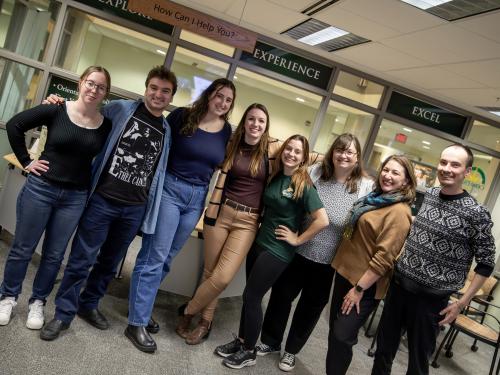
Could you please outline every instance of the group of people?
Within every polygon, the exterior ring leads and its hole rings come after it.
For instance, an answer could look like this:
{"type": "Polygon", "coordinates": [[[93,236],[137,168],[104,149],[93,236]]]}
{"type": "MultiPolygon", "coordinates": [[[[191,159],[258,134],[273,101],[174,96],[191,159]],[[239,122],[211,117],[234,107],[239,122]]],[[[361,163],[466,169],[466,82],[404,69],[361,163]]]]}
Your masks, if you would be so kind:
{"type": "Polygon", "coordinates": [[[155,67],[148,73],[143,100],[117,100],[99,108],[112,84],[105,68],[91,66],[80,76],[78,100],[64,102],[57,98],[14,116],[7,124],[8,138],[19,161],[30,174],[18,197],[15,236],[5,265],[4,278],[0,288],[0,325],[8,324],[35,248],[45,231],[41,260],[33,284],[26,327],[40,330],[42,340],[55,340],[77,315],[98,329],[106,330],[110,325],[98,305],[135,235],[142,230],[142,243],[131,278],[126,336],[140,351],[153,352],[158,348],[151,334],[160,330],[152,315],[156,294],[176,255],[181,250],[203,213],[204,259],[203,278],[192,298],[178,309],[179,319],[175,332],[193,346],[209,337],[218,299],[246,258],[246,282],[238,334],[232,341],[214,348],[225,366],[238,369],[255,364],[257,356],[280,352],[293,300],[299,297],[278,368],[290,372],[330,298],[333,283],[326,367],[327,374],[345,374],[350,365],[359,330],[381,299],[386,298],[372,374],[390,374],[403,329],[407,331],[409,346],[409,374],[428,374],[428,361],[434,349],[439,326],[452,322],[493,271],[495,251],[490,213],[461,187],[465,177],[470,172],[474,156],[468,147],[456,143],[443,150],[437,170],[441,187],[430,188],[416,217],[412,217],[410,206],[415,198],[417,184],[412,162],[403,155],[391,155],[382,162],[376,179],[369,178],[363,167],[361,145],[353,134],[340,134],[324,156],[310,151],[306,137],[296,134],[281,142],[270,137],[270,116],[265,106],[256,102],[247,108],[234,132],[228,121],[236,99],[235,85],[225,78],[213,81],[192,105],[176,109],[165,118],[163,114],[178,89],[175,75],[164,67],[155,67]],[[39,160],[31,160],[24,141],[24,132],[44,124],[48,129],[47,142],[39,160]],[[76,229],[64,274],[55,299],[55,315],[48,323],[44,323],[44,305],[52,290],[68,242],[76,229]],[[476,262],[474,281],[456,303],[448,305],[449,295],[462,288],[474,258],[476,262]],[[219,174],[205,211],[209,182],[216,169],[219,174]],[[265,314],[262,310],[263,296],[272,290],[265,314]]]}

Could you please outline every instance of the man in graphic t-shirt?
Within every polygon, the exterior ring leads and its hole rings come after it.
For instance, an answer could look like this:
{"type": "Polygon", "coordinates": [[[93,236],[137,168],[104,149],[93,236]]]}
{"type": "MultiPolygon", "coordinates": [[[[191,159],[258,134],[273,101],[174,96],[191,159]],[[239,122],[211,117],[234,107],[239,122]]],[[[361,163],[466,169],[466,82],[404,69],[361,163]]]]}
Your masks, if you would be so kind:
{"type": "MultiPolygon", "coordinates": [[[[43,327],[39,337],[45,340],[55,340],[62,330],[67,329],[76,314],[95,327],[103,330],[109,327],[108,321],[98,310],[98,302],[104,295],[108,285],[134,237],[140,229],[145,233],[154,233],[171,140],[170,127],[161,113],[168,107],[177,89],[177,81],[174,74],[162,66],[157,66],[150,71],[147,78],[144,100],[121,100],[113,101],[104,107],[103,114],[112,120],[113,128],[104,148],[94,162],[91,195],[86,209],[81,219],[74,238],[71,251],[55,301],[56,307],[54,319],[43,327]],[[85,290],[80,294],[81,287],[86,282],[85,290]]],[[[159,330],[154,321],[147,327],[139,327],[133,338],[147,348],[156,349],[155,344],[147,330],[153,332],[159,330]]]]}

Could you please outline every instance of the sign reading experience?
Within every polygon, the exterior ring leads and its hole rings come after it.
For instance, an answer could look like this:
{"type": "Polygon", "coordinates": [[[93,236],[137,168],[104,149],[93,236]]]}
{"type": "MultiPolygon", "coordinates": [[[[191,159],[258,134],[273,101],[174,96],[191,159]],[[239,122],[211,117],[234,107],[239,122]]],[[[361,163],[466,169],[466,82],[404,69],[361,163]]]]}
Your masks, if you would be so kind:
{"type": "Polygon", "coordinates": [[[398,92],[393,92],[388,105],[387,112],[391,113],[410,120],[447,133],[459,137],[461,136],[467,119],[466,117],[408,96],[402,94],[398,92]]]}
{"type": "Polygon", "coordinates": [[[258,41],[252,53],[243,52],[241,56],[241,60],[254,65],[262,67],[289,77],[315,86],[324,89],[326,89],[333,69],[302,57],[258,41]]]}

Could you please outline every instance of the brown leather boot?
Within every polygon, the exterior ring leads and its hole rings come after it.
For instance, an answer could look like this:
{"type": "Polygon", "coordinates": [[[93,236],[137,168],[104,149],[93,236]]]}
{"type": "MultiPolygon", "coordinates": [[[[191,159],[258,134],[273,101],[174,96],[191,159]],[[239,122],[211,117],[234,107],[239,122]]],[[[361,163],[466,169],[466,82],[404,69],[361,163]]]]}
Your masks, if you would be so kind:
{"type": "Polygon", "coordinates": [[[196,345],[200,343],[209,336],[211,329],[211,322],[202,318],[201,318],[194,330],[189,333],[187,337],[185,342],[190,345],[196,345]]]}
{"type": "Polygon", "coordinates": [[[185,315],[184,310],[187,304],[180,306],[178,310],[179,320],[176,329],[176,333],[181,337],[185,339],[188,336],[190,329],[191,322],[194,316],[190,314],[186,314],[185,315]]]}

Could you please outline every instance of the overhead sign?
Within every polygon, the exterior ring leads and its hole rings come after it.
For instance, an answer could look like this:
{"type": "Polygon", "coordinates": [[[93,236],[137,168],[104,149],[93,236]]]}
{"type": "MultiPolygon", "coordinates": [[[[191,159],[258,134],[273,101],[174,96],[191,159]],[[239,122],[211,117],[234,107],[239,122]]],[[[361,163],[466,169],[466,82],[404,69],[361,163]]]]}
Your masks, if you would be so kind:
{"type": "Polygon", "coordinates": [[[254,65],[262,67],[267,69],[315,86],[326,90],[333,68],[320,64],[276,47],[258,41],[252,53],[243,52],[241,56],[241,60],[254,65]]]}
{"type": "Polygon", "coordinates": [[[167,0],[152,0],[148,1],[138,0],[128,0],[128,9],[133,12],[137,12],[151,17],[154,19],[174,25],[198,34],[247,51],[253,51],[257,38],[257,34],[230,23],[202,13],[195,10],[167,0]]]}
{"type": "MultiPolygon", "coordinates": [[[[78,97],[78,84],[77,82],[56,76],[51,76],[47,93],[47,97],[51,94],[55,94],[63,98],[67,101],[70,100],[76,100],[78,97]]],[[[110,93],[107,97],[102,103],[104,105],[108,104],[112,100],[123,99],[127,99],[125,97],[110,93]]]]}
{"type": "Polygon", "coordinates": [[[463,130],[467,120],[466,117],[408,96],[402,94],[398,92],[393,92],[388,105],[387,112],[400,116],[413,121],[458,137],[462,135],[463,130]]]}
{"type": "Polygon", "coordinates": [[[130,10],[127,7],[127,0],[76,0],[76,1],[117,16],[143,25],[157,30],[170,35],[173,30],[173,26],[163,22],[156,20],[149,16],[141,13],[130,10]]]}

